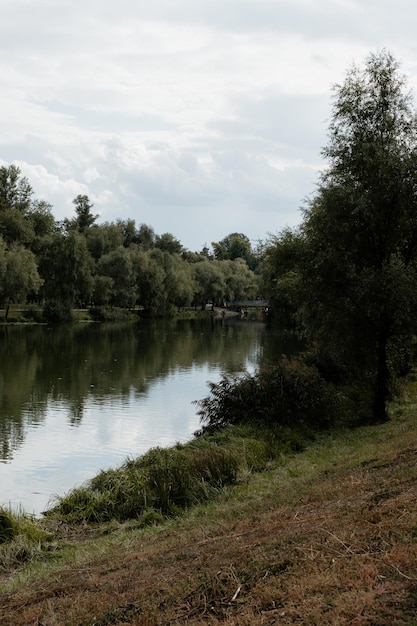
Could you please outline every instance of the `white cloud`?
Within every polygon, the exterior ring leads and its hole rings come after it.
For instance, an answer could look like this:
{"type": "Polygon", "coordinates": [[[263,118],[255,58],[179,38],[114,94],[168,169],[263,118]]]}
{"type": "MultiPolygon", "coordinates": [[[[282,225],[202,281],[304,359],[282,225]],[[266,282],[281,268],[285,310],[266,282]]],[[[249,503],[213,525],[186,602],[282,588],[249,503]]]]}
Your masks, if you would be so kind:
{"type": "Polygon", "coordinates": [[[57,219],[72,215],[72,199],[79,193],[88,193],[103,221],[130,217],[153,226],[157,232],[171,232],[192,250],[238,229],[254,239],[300,220],[298,209],[304,197],[313,191],[317,170],[321,165],[320,150],[326,141],[326,119],[330,116],[331,85],[341,80],[353,61],[361,62],[368,53],[384,46],[393,51],[414,83],[416,48],[413,23],[417,10],[411,0],[358,2],[353,0],[196,0],[155,0],[151,3],[128,0],[84,0],[82,7],[74,0],[3,0],[0,27],[0,70],[2,77],[2,99],[0,105],[0,159],[20,164],[38,195],[52,202],[57,219]]]}

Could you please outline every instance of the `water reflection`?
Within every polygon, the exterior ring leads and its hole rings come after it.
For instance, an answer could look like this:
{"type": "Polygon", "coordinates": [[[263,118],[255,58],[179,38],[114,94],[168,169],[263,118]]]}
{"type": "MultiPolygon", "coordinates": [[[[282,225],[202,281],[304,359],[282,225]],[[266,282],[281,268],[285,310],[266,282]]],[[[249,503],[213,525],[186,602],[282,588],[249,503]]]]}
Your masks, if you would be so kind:
{"type": "Polygon", "coordinates": [[[170,445],[175,441],[188,439],[199,424],[192,401],[207,395],[207,380],[218,380],[223,372],[235,372],[257,365],[270,344],[264,324],[200,320],[186,321],[143,322],[137,325],[74,325],[66,327],[50,328],[39,326],[1,328],[0,333],[0,355],[2,366],[0,373],[0,472],[1,481],[0,503],[22,504],[26,510],[38,512],[45,508],[51,493],[62,493],[96,473],[99,469],[120,463],[126,456],[140,454],[153,445],[170,445]]]}

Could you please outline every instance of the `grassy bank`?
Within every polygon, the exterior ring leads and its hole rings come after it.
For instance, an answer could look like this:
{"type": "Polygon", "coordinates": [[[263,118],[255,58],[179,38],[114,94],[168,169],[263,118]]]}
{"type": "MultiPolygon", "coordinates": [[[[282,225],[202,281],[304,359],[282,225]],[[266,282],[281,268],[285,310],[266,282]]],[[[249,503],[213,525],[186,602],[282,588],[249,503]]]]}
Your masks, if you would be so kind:
{"type": "MultiPolygon", "coordinates": [[[[129,310],[124,308],[105,306],[80,309],[74,308],[68,313],[68,317],[63,320],[48,320],[41,306],[12,304],[10,307],[6,318],[6,309],[0,309],[0,325],[15,324],[28,324],[47,323],[50,321],[57,323],[64,321],[75,322],[107,322],[130,321],[137,321],[141,316],[141,309],[137,308],[129,310]]],[[[174,308],[170,315],[166,315],[167,318],[190,319],[204,319],[210,315],[210,311],[203,311],[190,307],[174,308]]]]}
{"type": "MultiPolygon", "coordinates": [[[[417,425],[417,383],[410,381],[405,398],[391,407],[391,421],[384,425],[320,435],[302,450],[302,440],[283,431],[272,434],[239,428],[163,452],[158,450],[113,472],[105,472],[86,487],[94,499],[107,501],[111,518],[84,515],[95,508],[89,498],[72,507],[64,498],[42,523],[21,518],[22,528],[10,528],[1,548],[0,592],[0,624],[18,626],[29,624],[80,626],[178,624],[291,624],[392,626],[417,624],[417,425]],[[147,506],[125,515],[114,515],[124,505],[113,494],[126,492],[129,471],[149,500],[147,506]],[[201,490],[189,486],[185,476],[196,475],[201,490]],[[174,491],[184,494],[190,488],[188,498],[174,499],[174,491]],[[216,465],[209,465],[216,454],[216,465]]],[[[96,510],[106,511],[102,501],[96,510]]]]}

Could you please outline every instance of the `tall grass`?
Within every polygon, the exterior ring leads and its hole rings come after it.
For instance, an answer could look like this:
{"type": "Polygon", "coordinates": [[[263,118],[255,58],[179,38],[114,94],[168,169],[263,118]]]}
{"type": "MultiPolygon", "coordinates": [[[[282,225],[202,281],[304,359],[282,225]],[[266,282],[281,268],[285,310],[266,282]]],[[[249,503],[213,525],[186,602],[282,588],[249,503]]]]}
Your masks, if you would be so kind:
{"type": "Polygon", "coordinates": [[[202,436],[186,444],[178,444],[170,448],[153,448],[137,459],[128,459],[120,468],[103,471],[83,486],[72,490],[64,496],[57,498],[56,504],[45,515],[65,519],[69,522],[105,522],[114,519],[120,521],[136,519],[145,525],[161,518],[173,516],[188,508],[214,498],[225,486],[235,484],[241,475],[250,470],[260,470],[283,449],[298,449],[301,445],[301,439],[294,433],[284,435],[283,429],[274,435],[271,429],[267,431],[248,427],[241,427],[211,436],[202,436]]]}
{"type": "Polygon", "coordinates": [[[0,509],[0,570],[8,571],[22,564],[40,556],[46,552],[50,552],[52,547],[52,535],[41,528],[37,521],[23,512],[15,512],[4,507],[0,509]]]}

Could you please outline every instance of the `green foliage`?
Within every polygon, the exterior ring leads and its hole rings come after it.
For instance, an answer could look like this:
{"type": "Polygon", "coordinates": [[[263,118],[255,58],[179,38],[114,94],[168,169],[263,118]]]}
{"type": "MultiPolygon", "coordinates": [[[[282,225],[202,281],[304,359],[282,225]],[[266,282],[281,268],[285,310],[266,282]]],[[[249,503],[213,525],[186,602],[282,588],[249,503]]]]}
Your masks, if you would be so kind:
{"type": "Polygon", "coordinates": [[[52,300],[66,305],[73,306],[78,302],[89,302],[91,295],[93,284],[92,274],[93,270],[93,261],[88,251],[86,237],[76,232],[65,233],[61,232],[56,232],[45,241],[39,260],[39,271],[44,281],[44,286],[42,292],[43,297],[47,300],[52,300]]]}
{"type": "Polygon", "coordinates": [[[137,285],[139,292],[139,302],[143,307],[147,315],[153,315],[160,311],[162,311],[165,303],[164,280],[166,275],[163,266],[160,261],[164,254],[159,250],[152,250],[145,252],[142,250],[134,250],[132,260],[136,277],[137,285]]]}
{"type": "Polygon", "coordinates": [[[36,323],[41,323],[45,321],[43,315],[42,309],[40,307],[34,306],[32,305],[23,311],[23,315],[25,319],[32,321],[36,323]]]}
{"type": "Polygon", "coordinates": [[[0,167],[0,212],[10,209],[25,213],[29,208],[33,191],[27,178],[22,176],[19,167],[14,165],[0,167]]]}
{"type": "Polygon", "coordinates": [[[271,304],[271,319],[281,327],[298,329],[314,348],[314,361],[326,380],[351,388],[350,399],[357,404],[366,421],[377,422],[387,419],[386,404],[395,390],[396,376],[406,374],[410,363],[411,341],[417,329],[414,312],[417,306],[417,197],[414,189],[417,176],[417,119],[406,84],[392,55],[384,51],[368,57],[364,69],[353,67],[348,73],[344,83],[336,86],[329,132],[329,144],[322,152],[330,163],[321,176],[318,189],[307,206],[301,226],[297,231],[286,230],[271,240],[264,250],[261,266],[264,292],[271,304]]]}
{"type": "Polygon", "coordinates": [[[345,83],[336,86],[328,145],[322,152],[330,163],[321,177],[317,192],[307,206],[300,232],[301,254],[296,255],[293,268],[286,268],[285,254],[299,244],[297,240],[278,242],[268,261],[281,270],[272,296],[291,305],[295,302],[295,317],[316,348],[316,358],[321,370],[345,380],[366,404],[367,421],[374,423],[387,420],[386,404],[392,393],[394,378],[404,370],[404,356],[409,350],[411,340],[416,331],[417,283],[417,118],[404,80],[392,55],[384,51],[368,57],[364,69],[355,67],[349,71],[345,83]]]}
{"type": "Polygon", "coordinates": [[[259,283],[258,278],[255,274],[247,265],[244,259],[240,258],[233,260],[224,261],[220,263],[216,262],[220,270],[224,276],[225,288],[222,300],[233,300],[246,299],[248,300],[255,299],[259,291],[259,283]]]}
{"type": "Polygon", "coordinates": [[[75,217],[56,222],[52,213],[52,206],[45,200],[32,199],[33,191],[27,179],[22,176],[18,166],[0,166],[0,307],[17,301],[24,306],[28,300],[46,304],[48,319],[56,321],[68,319],[62,312],[69,306],[75,307],[87,304],[119,306],[129,308],[138,304],[147,316],[171,316],[177,307],[189,306],[192,302],[221,301],[228,298],[252,298],[257,291],[257,282],[254,273],[247,268],[255,263],[249,240],[244,234],[234,233],[218,244],[215,261],[206,248],[199,254],[185,250],[179,240],[171,233],[155,234],[151,226],[142,223],[137,229],[134,219],[123,220],[119,219],[114,223],[96,224],[98,216],[92,213],[93,205],[87,195],[80,194],[74,199],[75,217]],[[5,250],[9,254],[17,252],[15,263],[5,273],[5,250]],[[21,272],[23,260],[26,270],[21,272]],[[193,265],[203,263],[196,270],[193,265]]]}
{"type": "Polygon", "coordinates": [[[51,300],[47,300],[44,305],[42,314],[45,321],[50,324],[57,324],[69,322],[73,322],[73,309],[68,303],[60,301],[51,300]]]}
{"type": "Polygon", "coordinates": [[[20,302],[24,302],[29,293],[35,294],[39,291],[42,281],[38,272],[35,255],[28,249],[19,244],[12,244],[8,249],[4,244],[0,236],[0,302],[7,307],[7,312],[11,303],[20,302]]]}
{"type": "Polygon", "coordinates": [[[312,429],[325,428],[334,424],[337,404],[337,395],[319,374],[316,368],[307,365],[298,360],[282,359],[279,365],[266,367],[252,374],[246,373],[239,376],[223,376],[219,383],[210,383],[210,395],[198,402],[198,413],[203,424],[202,432],[215,430],[237,424],[256,423],[312,429]]]}
{"type": "Polygon", "coordinates": [[[116,223],[117,228],[119,228],[122,234],[123,238],[122,245],[127,248],[135,244],[139,244],[139,239],[138,232],[136,228],[135,220],[131,219],[125,220],[118,219],[116,223]]]}
{"type": "Polygon", "coordinates": [[[93,310],[97,305],[98,309],[104,306],[108,306],[111,302],[114,291],[114,279],[110,276],[100,275],[96,274],[93,278],[92,298],[93,310]]]}
{"type": "Polygon", "coordinates": [[[15,209],[7,208],[0,212],[0,236],[5,240],[8,245],[18,244],[30,247],[32,244],[34,236],[32,225],[25,214],[15,209]]]}
{"type": "Polygon", "coordinates": [[[137,299],[137,290],[131,255],[127,249],[120,245],[119,247],[100,258],[97,264],[97,271],[98,275],[111,278],[113,281],[113,285],[110,299],[110,303],[120,307],[132,307],[135,303],[137,299]]]}
{"type": "Polygon", "coordinates": [[[138,527],[143,528],[150,526],[153,526],[161,524],[165,521],[164,517],[160,512],[150,508],[144,511],[140,516],[138,520],[138,527]]]}
{"type": "Polygon", "coordinates": [[[161,235],[157,235],[155,239],[155,246],[164,252],[167,252],[171,254],[181,254],[183,247],[179,240],[174,237],[171,233],[164,233],[161,235]]]}
{"type": "Polygon", "coordinates": [[[34,200],[29,210],[28,217],[32,225],[35,236],[41,238],[50,234],[56,230],[56,225],[54,217],[52,213],[52,205],[48,202],[44,200],[34,200]]]}
{"type": "Polygon", "coordinates": [[[200,254],[185,251],[179,240],[171,233],[155,234],[151,226],[141,223],[138,229],[133,219],[123,220],[119,219],[114,223],[96,224],[98,216],[92,213],[93,205],[87,195],[80,194],[74,199],[75,217],[58,222],[54,220],[51,205],[45,200],[32,200],[33,191],[27,179],[22,176],[18,167],[11,165],[0,169],[0,307],[18,301],[23,306],[29,301],[45,302],[46,319],[55,323],[67,320],[66,308],[89,304],[130,308],[139,305],[146,316],[172,316],[176,308],[210,300],[221,302],[226,298],[252,298],[258,289],[254,273],[246,266],[253,257],[249,240],[245,235],[234,233],[219,243],[228,250],[223,254],[219,253],[217,262],[208,253],[208,248],[200,254]],[[8,265],[5,253],[15,255],[16,262],[8,265]]]}
{"type": "Polygon", "coordinates": [[[97,261],[103,256],[108,254],[119,247],[124,245],[124,233],[119,224],[109,223],[99,224],[95,224],[89,227],[84,233],[87,243],[88,249],[93,259],[97,261]]]}
{"type": "Polygon", "coordinates": [[[279,328],[294,329],[299,321],[303,300],[303,290],[300,270],[302,262],[305,244],[301,233],[296,230],[285,229],[278,235],[271,238],[264,250],[260,264],[261,284],[261,291],[270,302],[269,320],[279,328]]]}
{"type": "Polygon", "coordinates": [[[257,263],[249,238],[244,233],[231,233],[219,242],[212,242],[212,246],[216,260],[230,260],[243,259],[249,268],[253,271],[256,267],[257,263]]]}
{"type": "Polygon", "coordinates": [[[195,302],[204,303],[209,301],[216,302],[222,302],[226,288],[224,275],[221,271],[219,264],[215,264],[206,259],[204,260],[193,264],[193,274],[196,286],[195,297],[194,295],[195,302]]]}
{"type": "Polygon", "coordinates": [[[155,235],[154,231],[151,226],[142,223],[139,227],[137,235],[138,242],[143,250],[148,250],[154,247],[155,243],[155,235]]]}
{"type": "Polygon", "coordinates": [[[111,322],[131,320],[133,318],[132,313],[124,309],[119,307],[101,306],[94,306],[89,309],[89,313],[91,317],[94,321],[103,322],[111,322]]]}
{"type": "Polygon", "coordinates": [[[76,218],[72,222],[68,222],[68,226],[71,228],[75,228],[79,233],[83,233],[92,226],[97,219],[99,215],[93,215],[91,211],[93,204],[91,204],[88,196],[79,194],[73,201],[75,208],[76,214],[76,218]]]}

